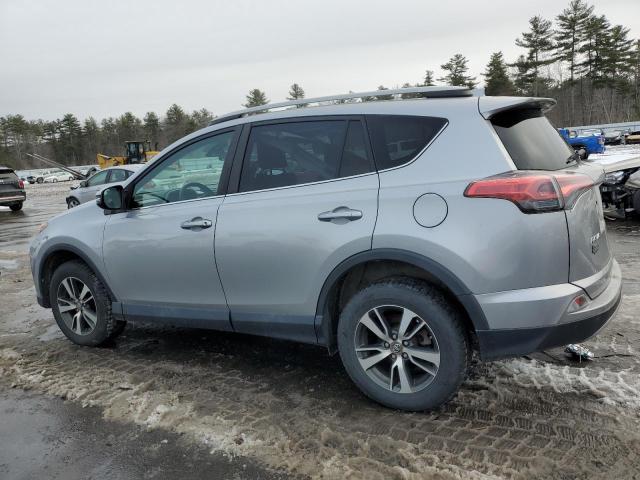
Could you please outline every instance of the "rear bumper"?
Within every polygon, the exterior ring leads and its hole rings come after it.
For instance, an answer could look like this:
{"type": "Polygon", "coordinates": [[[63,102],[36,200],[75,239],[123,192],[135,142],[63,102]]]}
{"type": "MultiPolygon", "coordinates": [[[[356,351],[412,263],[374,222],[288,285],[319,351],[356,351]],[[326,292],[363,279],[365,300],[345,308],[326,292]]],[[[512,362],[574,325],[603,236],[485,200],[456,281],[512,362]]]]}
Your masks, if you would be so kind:
{"type": "MultiPolygon", "coordinates": [[[[513,304],[505,305],[514,315],[514,320],[521,324],[516,313],[519,309],[527,318],[531,316],[529,309],[533,308],[541,314],[538,323],[531,323],[532,327],[512,328],[500,328],[477,331],[481,358],[488,360],[521,355],[550,348],[583,341],[591,337],[604,327],[617,310],[621,300],[622,279],[619,264],[614,259],[608,284],[602,293],[590,302],[586,308],[575,313],[567,314],[565,310],[575,295],[567,288],[569,295],[565,298],[549,298],[546,306],[543,298],[537,298],[534,304],[525,300],[517,305],[515,309],[513,304]],[[552,314],[554,305],[563,307],[562,311],[552,314]]],[[[497,304],[491,305],[496,310],[497,304]]],[[[488,320],[491,325],[491,319],[489,315],[488,320]]]]}
{"type": "Polygon", "coordinates": [[[26,199],[26,193],[22,192],[15,192],[17,193],[10,195],[12,196],[0,196],[0,206],[6,206],[21,202],[24,202],[26,199]]]}

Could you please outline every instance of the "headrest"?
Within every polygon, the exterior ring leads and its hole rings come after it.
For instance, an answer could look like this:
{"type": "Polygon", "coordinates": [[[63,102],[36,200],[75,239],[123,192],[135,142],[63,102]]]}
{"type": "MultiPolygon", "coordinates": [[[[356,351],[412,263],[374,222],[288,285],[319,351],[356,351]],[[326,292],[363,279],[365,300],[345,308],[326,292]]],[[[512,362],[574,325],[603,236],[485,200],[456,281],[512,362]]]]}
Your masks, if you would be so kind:
{"type": "Polygon", "coordinates": [[[287,167],[285,152],[274,146],[261,142],[257,144],[258,162],[259,167],[264,170],[283,169],[287,167]]]}

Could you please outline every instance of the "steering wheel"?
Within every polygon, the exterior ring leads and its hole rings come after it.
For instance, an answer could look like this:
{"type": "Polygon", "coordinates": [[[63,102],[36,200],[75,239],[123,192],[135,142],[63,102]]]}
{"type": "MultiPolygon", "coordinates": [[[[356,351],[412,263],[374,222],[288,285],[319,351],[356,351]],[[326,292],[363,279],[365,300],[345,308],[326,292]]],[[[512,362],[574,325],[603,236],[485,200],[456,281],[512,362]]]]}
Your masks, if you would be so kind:
{"type": "Polygon", "coordinates": [[[197,196],[188,198],[187,193],[190,189],[194,190],[198,189],[203,192],[204,196],[211,196],[215,195],[215,192],[205,185],[201,183],[197,182],[189,182],[182,186],[180,190],[180,200],[187,200],[197,198],[201,198],[201,196],[197,196]]]}

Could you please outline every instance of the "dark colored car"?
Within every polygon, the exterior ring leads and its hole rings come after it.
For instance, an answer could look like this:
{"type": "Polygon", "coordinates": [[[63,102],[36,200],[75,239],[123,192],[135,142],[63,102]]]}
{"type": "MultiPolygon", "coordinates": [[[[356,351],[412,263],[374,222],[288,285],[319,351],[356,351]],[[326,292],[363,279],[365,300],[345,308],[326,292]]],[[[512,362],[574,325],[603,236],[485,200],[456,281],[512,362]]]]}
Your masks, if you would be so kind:
{"type": "Polygon", "coordinates": [[[16,174],[13,169],[4,166],[0,166],[0,206],[9,206],[13,212],[21,209],[26,198],[26,194],[24,188],[24,183],[16,174]]]}
{"type": "Polygon", "coordinates": [[[623,132],[619,130],[612,131],[608,131],[604,133],[605,145],[618,145],[623,144],[625,140],[625,136],[623,132]]]}

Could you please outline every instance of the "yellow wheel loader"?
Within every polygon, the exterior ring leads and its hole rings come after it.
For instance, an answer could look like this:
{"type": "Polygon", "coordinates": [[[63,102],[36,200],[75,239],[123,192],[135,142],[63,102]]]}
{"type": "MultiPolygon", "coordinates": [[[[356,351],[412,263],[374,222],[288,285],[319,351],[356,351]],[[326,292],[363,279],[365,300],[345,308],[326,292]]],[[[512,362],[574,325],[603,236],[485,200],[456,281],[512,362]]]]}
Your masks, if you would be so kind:
{"type": "Polygon", "coordinates": [[[125,154],[124,156],[110,156],[98,153],[97,156],[97,161],[100,169],[121,165],[144,163],[148,162],[159,153],[159,151],[150,149],[150,142],[134,141],[127,141],[125,154]]]}

